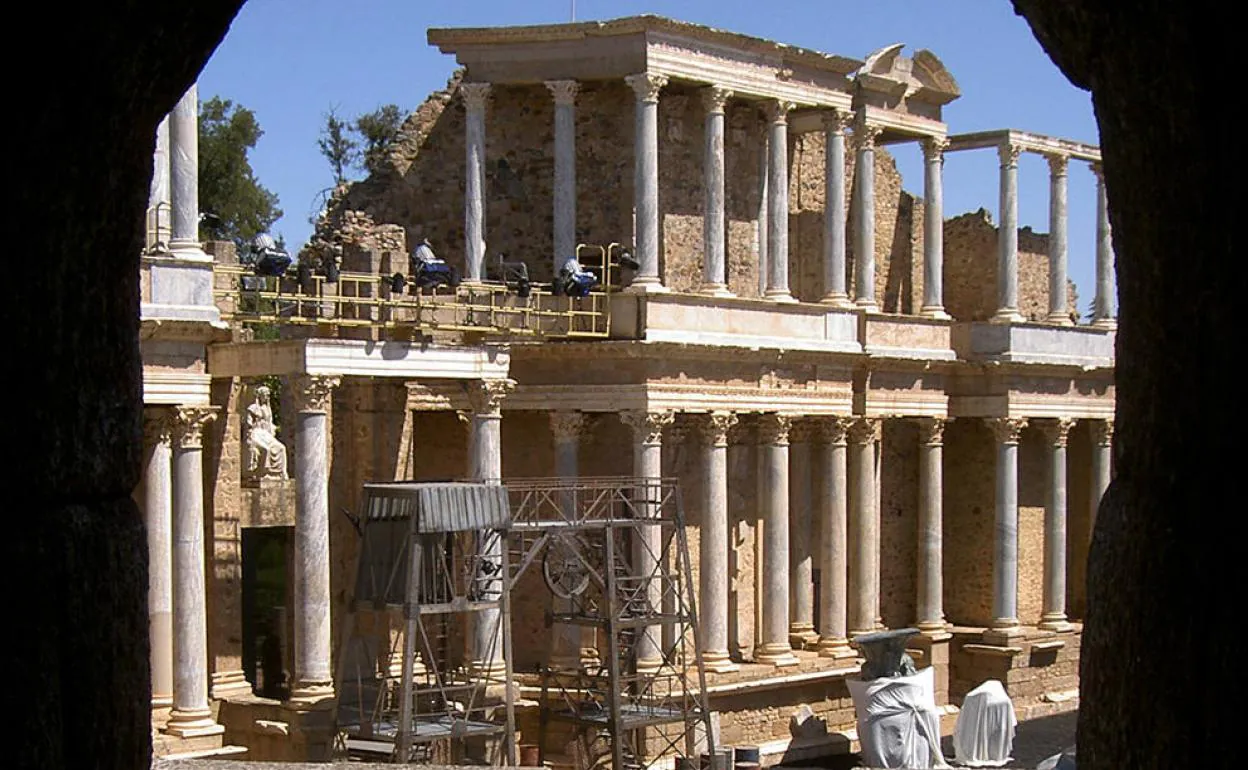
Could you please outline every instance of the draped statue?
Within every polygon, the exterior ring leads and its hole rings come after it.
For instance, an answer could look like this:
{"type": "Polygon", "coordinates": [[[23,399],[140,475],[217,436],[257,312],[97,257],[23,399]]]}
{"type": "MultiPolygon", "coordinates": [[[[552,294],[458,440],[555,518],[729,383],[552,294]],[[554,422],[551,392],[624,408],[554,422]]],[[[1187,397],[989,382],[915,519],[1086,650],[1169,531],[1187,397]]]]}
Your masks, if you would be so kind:
{"type": "Polygon", "coordinates": [[[276,436],[276,430],[273,421],[269,387],[260,386],[255,389],[255,399],[247,408],[244,416],[245,426],[245,444],[247,449],[246,476],[252,479],[287,479],[286,448],[276,436]]]}

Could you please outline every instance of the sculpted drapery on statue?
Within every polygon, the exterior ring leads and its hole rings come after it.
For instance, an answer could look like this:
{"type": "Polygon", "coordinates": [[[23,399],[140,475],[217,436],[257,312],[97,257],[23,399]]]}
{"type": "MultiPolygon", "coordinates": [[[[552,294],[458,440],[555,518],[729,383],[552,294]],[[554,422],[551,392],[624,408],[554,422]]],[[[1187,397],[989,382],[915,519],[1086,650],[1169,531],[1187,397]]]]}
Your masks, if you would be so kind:
{"type": "Polygon", "coordinates": [[[287,463],[286,448],[277,437],[270,400],[270,389],[262,385],[256,388],[253,402],[248,406],[244,415],[245,425],[245,442],[247,449],[246,477],[252,479],[287,479],[287,463]]]}

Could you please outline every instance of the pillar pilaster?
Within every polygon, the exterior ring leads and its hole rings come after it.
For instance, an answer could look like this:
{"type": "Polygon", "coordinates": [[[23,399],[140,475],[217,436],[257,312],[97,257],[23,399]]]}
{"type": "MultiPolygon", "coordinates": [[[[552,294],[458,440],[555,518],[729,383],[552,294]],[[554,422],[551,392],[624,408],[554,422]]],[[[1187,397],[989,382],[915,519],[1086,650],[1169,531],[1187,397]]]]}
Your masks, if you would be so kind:
{"type": "Polygon", "coordinates": [[[927,634],[944,634],[947,629],[943,607],[943,436],[946,420],[939,418],[924,418],[919,421],[920,434],[919,443],[920,468],[919,473],[919,509],[917,627],[927,634]]]}
{"type": "Polygon", "coordinates": [[[1091,421],[1091,472],[1090,519],[1089,534],[1094,528],[1100,502],[1112,479],[1112,443],[1114,427],[1114,420],[1091,421]]]}
{"type": "Polygon", "coordinates": [[[699,616],[704,663],[708,671],[719,673],[734,671],[739,667],[729,659],[728,639],[729,615],[728,603],[729,527],[728,493],[729,487],[727,457],[730,431],[738,421],[737,415],[729,412],[714,412],[703,419],[702,426],[705,465],[703,517],[699,545],[699,616]]]}
{"type": "Polygon", "coordinates": [[[211,258],[202,251],[198,235],[199,218],[198,169],[198,99],[197,84],[192,84],[179,100],[169,115],[170,164],[169,169],[171,205],[172,210],[170,248],[174,257],[184,261],[211,262],[211,258]]]}
{"type": "Polygon", "coordinates": [[[849,631],[851,638],[875,630],[877,596],[879,523],[876,514],[876,489],[875,458],[876,446],[881,437],[882,422],[879,418],[859,417],[850,426],[848,435],[850,446],[850,470],[855,490],[849,523],[849,546],[851,550],[849,581],[849,631]]]}
{"type": "Polygon", "coordinates": [[[485,113],[491,86],[487,83],[462,83],[460,87],[466,111],[465,126],[465,264],[464,281],[477,282],[482,281],[485,252],[484,220],[485,216],[484,188],[485,172],[485,113]]]}
{"type": "MultiPolygon", "coordinates": [[[[663,429],[674,422],[674,413],[662,411],[630,411],[620,413],[620,418],[634,433],[634,474],[643,484],[638,490],[638,498],[647,502],[638,503],[638,514],[644,518],[656,519],[662,514],[658,502],[662,472],[663,429]]],[[[662,550],[661,529],[658,525],[639,526],[633,554],[638,576],[644,585],[650,613],[657,613],[661,605],[661,584],[655,577],[659,569],[658,558],[662,550]]],[[[640,630],[636,645],[636,666],[639,671],[656,671],[663,663],[658,627],[650,626],[640,630]]]]}
{"type": "Polygon", "coordinates": [[[1022,431],[1029,422],[1024,418],[992,418],[985,420],[992,431],[997,448],[996,467],[993,575],[993,618],[990,636],[1008,638],[1019,633],[1018,604],[1018,449],[1022,431]]]}
{"type": "MultiPolygon", "coordinates": [[[[507,395],[515,389],[515,381],[507,379],[475,380],[467,385],[467,395],[471,411],[469,446],[469,478],[477,482],[497,484],[502,482],[501,437],[502,404],[507,395]]],[[[473,614],[472,668],[483,676],[500,677],[505,669],[500,609],[485,609],[473,614]]],[[[501,564],[504,543],[495,532],[481,533],[478,545],[483,559],[496,565],[501,564]]],[[[502,574],[492,581],[482,581],[480,596],[482,601],[498,601],[502,594],[502,574]]]]}
{"type": "MultiPolygon", "coordinates": [[[[581,412],[556,411],[549,414],[554,445],[556,477],[564,481],[575,481],[579,476],[579,454],[580,440],[587,423],[587,416],[581,412]]],[[[592,629],[568,624],[556,624],[554,628],[554,647],[551,657],[551,667],[562,670],[574,670],[595,664],[599,658],[593,643],[592,629]]],[[[580,502],[573,490],[563,494],[560,504],[565,509],[565,515],[571,515],[580,502]]],[[[555,613],[567,613],[573,611],[573,600],[556,596],[552,598],[555,613]]]]}
{"type": "Polygon", "coordinates": [[[1068,245],[1067,224],[1068,156],[1063,154],[1052,154],[1047,157],[1050,173],[1050,211],[1049,266],[1049,311],[1046,320],[1050,323],[1066,326],[1074,325],[1067,303],[1068,245]]]}
{"type": "Polygon", "coordinates": [[[1040,628],[1055,631],[1065,631],[1071,628],[1066,616],[1067,544],[1067,449],[1068,437],[1075,420],[1063,418],[1043,421],[1040,426],[1047,443],[1049,472],[1045,511],[1043,604],[1040,628]]]}
{"type": "Polygon", "coordinates": [[[173,660],[172,480],[172,415],[166,409],[147,409],[144,415],[144,440],[143,515],[147,532],[149,589],[148,597],[152,707],[171,707],[174,684],[173,660]]]}
{"type": "Polygon", "coordinates": [[[173,513],[172,517],[173,679],[172,709],[166,731],[181,738],[220,734],[224,729],[214,720],[209,704],[207,660],[206,597],[203,492],[203,433],[207,424],[215,417],[215,409],[206,407],[178,407],[173,411],[172,476],[173,513]]]}
{"type": "Polygon", "coordinates": [[[923,139],[925,208],[924,213],[924,288],[921,315],[932,318],[945,319],[950,318],[943,305],[943,174],[944,152],[949,143],[947,138],[940,136],[931,136],[923,139]]]}
{"type": "Polygon", "coordinates": [[[823,117],[826,150],[825,159],[825,203],[824,226],[824,296],[821,301],[842,308],[852,307],[847,290],[847,281],[845,215],[846,178],[845,173],[845,130],[853,119],[851,114],[837,110],[828,110],[823,117]]]}
{"type": "Polygon", "coordinates": [[[1095,162],[1090,165],[1096,179],[1097,205],[1096,234],[1096,287],[1094,299],[1092,324],[1096,327],[1110,329],[1116,328],[1116,307],[1114,285],[1114,256],[1108,206],[1107,190],[1101,163],[1095,162]]]}
{"type": "Polygon", "coordinates": [[[796,105],[783,100],[772,100],[764,103],[764,113],[769,125],[768,204],[768,250],[767,285],[763,297],[779,302],[795,302],[789,287],[789,225],[787,115],[796,105]]]}
{"type": "Polygon", "coordinates": [[[759,420],[759,448],[763,458],[761,466],[766,505],[763,511],[763,580],[761,644],[754,656],[757,662],[781,666],[797,664],[797,658],[792,653],[789,632],[790,535],[789,528],[789,435],[793,419],[786,414],[764,414],[759,420]]]}
{"type": "Polygon", "coordinates": [[[636,229],[635,256],[641,266],[627,290],[637,293],[647,293],[668,291],[663,284],[659,269],[658,154],[658,101],[661,90],[667,83],[667,76],[648,72],[626,76],[625,81],[635,92],[635,163],[634,200],[636,229]]]}
{"type": "Polygon", "coordinates": [[[576,148],[575,103],[580,85],[577,80],[555,80],[544,83],[554,99],[554,169],[553,222],[554,263],[552,267],[552,275],[557,275],[565,261],[575,256],[577,243],[576,232],[577,206],[576,183],[576,148]]]}
{"type": "Polygon", "coordinates": [[[704,262],[703,278],[700,292],[713,296],[734,296],[728,289],[727,281],[725,241],[725,177],[724,140],[725,106],[733,91],[716,85],[702,90],[703,103],[706,110],[705,125],[704,174],[704,217],[703,240],[704,262]]]}
{"type": "Polygon", "coordinates": [[[820,548],[820,636],[818,649],[820,657],[839,658],[853,657],[854,653],[848,642],[847,610],[848,544],[848,507],[847,434],[853,419],[848,417],[833,417],[818,420],[819,449],[814,476],[823,487],[820,496],[821,537],[820,548]]]}
{"type": "Polygon", "coordinates": [[[855,304],[869,312],[879,311],[875,296],[875,224],[874,161],[875,142],[882,131],[881,127],[869,125],[860,120],[855,128],[854,139],[857,156],[856,163],[857,187],[856,206],[854,212],[855,227],[854,231],[855,277],[855,304]]]}
{"type": "Polygon", "coordinates": [[[811,442],[813,427],[808,421],[794,421],[790,434],[789,466],[790,490],[789,518],[791,535],[790,540],[790,643],[794,649],[805,649],[815,644],[818,639],[814,623],[814,604],[813,561],[815,544],[813,540],[811,442]]]}
{"type": "Polygon", "coordinates": [[[1024,321],[1023,317],[1019,311],[1018,272],[1018,229],[1017,192],[1018,160],[1021,149],[1019,145],[1006,142],[998,146],[1000,166],[998,256],[998,309],[992,321],[1006,323],[1024,321]]]}

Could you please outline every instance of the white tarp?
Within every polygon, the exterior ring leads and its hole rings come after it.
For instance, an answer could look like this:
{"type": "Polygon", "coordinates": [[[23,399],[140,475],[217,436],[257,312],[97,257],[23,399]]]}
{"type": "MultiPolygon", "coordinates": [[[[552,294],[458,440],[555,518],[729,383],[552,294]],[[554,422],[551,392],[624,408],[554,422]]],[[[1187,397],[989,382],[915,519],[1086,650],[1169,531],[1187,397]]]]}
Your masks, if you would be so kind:
{"type": "Polygon", "coordinates": [[[953,738],[956,761],[960,764],[976,767],[1004,765],[1010,758],[1017,720],[1011,701],[1001,683],[995,680],[988,680],[966,695],[958,717],[953,738]]]}
{"type": "Polygon", "coordinates": [[[854,703],[863,764],[870,767],[887,768],[948,768],[940,749],[940,721],[934,698],[934,671],[928,667],[911,676],[875,679],[870,681],[848,680],[847,684],[854,703]]]}

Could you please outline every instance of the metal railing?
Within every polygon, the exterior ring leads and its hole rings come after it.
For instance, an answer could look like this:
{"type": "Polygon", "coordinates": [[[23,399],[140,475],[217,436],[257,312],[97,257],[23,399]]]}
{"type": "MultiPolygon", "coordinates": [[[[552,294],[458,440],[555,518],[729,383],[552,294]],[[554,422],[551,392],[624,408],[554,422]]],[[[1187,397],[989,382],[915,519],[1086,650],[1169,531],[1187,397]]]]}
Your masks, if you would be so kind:
{"type": "Polygon", "coordinates": [[[214,298],[224,320],[249,323],[412,329],[424,332],[461,332],[503,337],[564,338],[607,338],[610,328],[610,294],[618,289],[613,280],[619,269],[619,244],[604,247],[583,245],[577,247],[578,260],[598,274],[602,282],[585,297],[556,296],[549,285],[531,285],[522,297],[515,286],[499,279],[460,284],[456,287],[418,288],[410,283],[397,284],[391,276],[343,271],[332,282],[323,274],[296,276],[294,269],[281,276],[258,276],[250,266],[214,266],[214,298]]]}

